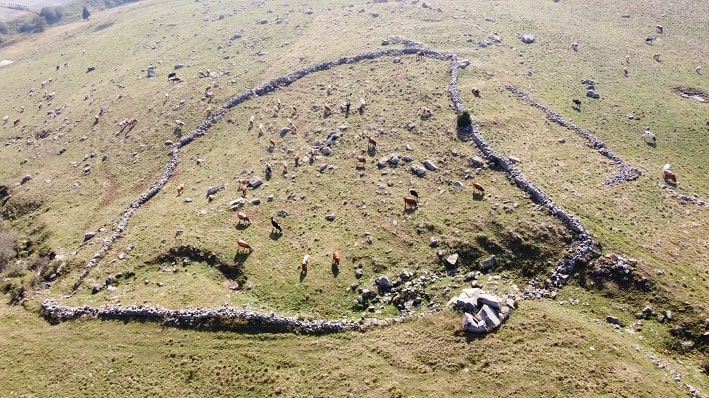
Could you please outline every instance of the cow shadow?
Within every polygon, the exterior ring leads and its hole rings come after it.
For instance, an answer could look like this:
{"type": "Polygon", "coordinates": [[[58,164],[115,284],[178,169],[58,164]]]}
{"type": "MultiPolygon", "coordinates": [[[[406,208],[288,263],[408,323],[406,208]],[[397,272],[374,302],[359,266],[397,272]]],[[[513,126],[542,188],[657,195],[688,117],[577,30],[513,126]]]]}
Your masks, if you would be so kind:
{"type": "Polygon", "coordinates": [[[299,282],[302,283],[307,275],[307,271],[305,272],[301,271],[299,274],[299,282]]]}
{"type": "Polygon", "coordinates": [[[237,230],[242,231],[246,229],[251,225],[249,224],[236,223],[235,227],[237,230]]]}
{"type": "Polygon", "coordinates": [[[337,278],[339,274],[339,266],[333,262],[331,265],[331,271],[333,275],[334,278],[337,278]]]}
{"type": "Polygon", "coordinates": [[[645,144],[653,148],[656,148],[656,142],[646,141],[645,144]]]}
{"type": "Polygon", "coordinates": [[[403,210],[402,214],[409,215],[410,215],[416,212],[417,209],[418,211],[418,207],[407,207],[403,210]]]}
{"type": "Polygon", "coordinates": [[[279,240],[281,238],[282,234],[274,231],[271,231],[269,236],[270,238],[271,239],[275,241],[279,240]]]}
{"type": "Polygon", "coordinates": [[[369,146],[367,150],[367,154],[371,157],[376,155],[377,149],[375,146],[369,146]]]}
{"type": "Polygon", "coordinates": [[[480,193],[475,193],[474,191],[473,196],[473,200],[478,201],[483,201],[484,199],[484,194],[480,193]]]}

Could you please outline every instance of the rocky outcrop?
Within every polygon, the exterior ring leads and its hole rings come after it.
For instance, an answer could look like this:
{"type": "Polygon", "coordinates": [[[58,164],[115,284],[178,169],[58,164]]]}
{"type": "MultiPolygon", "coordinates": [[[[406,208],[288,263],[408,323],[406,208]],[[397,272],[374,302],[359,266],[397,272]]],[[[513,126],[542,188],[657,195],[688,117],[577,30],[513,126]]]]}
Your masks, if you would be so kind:
{"type": "Polygon", "coordinates": [[[503,322],[508,318],[511,311],[516,306],[514,298],[509,296],[505,297],[501,297],[487,293],[479,288],[471,288],[463,290],[459,296],[452,299],[447,304],[455,309],[463,312],[462,325],[464,330],[475,333],[487,333],[500,327],[503,322]]]}

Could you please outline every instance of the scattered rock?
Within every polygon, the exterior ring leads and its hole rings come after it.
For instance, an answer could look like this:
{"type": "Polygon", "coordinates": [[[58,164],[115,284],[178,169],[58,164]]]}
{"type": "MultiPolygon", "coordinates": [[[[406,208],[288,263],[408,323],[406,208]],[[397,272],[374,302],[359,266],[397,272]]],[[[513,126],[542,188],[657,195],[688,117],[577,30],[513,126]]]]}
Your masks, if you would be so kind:
{"type": "Polygon", "coordinates": [[[334,213],[331,213],[327,215],[326,214],[325,219],[328,221],[334,221],[336,216],[335,215],[334,213]]]}
{"type": "Polygon", "coordinates": [[[250,178],[248,182],[248,187],[251,189],[255,189],[262,185],[264,183],[263,182],[260,177],[256,176],[254,176],[250,178]]]}
{"type": "Polygon", "coordinates": [[[606,318],[607,322],[616,325],[621,325],[621,322],[619,318],[614,316],[607,316],[606,318]]]}
{"type": "Polygon", "coordinates": [[[523,43],[528,44],[534,43],[535,39],[535,36],[531,34],[524,34],[519,38],[521,39],[523,43]]]}
{"type": "Polygon", "coordinates": [[[234,211],[244,206],[246,202],[246,199],[242,197],[232,201],[229,204],[230,209],[234,211]]]}
{"type": "Polygon", "coordinates": [[[424,177],[426,173],[426,169],[423,167],[417,164],[413,164],[411,167],[411,170],[413,174],[419,177],[424,177]]]}
{"type": "Polygon", "coordinates": [[[492,255],[486,259],[479,262],[479,269],[482,271],[487,271],[492,269],[496,263],[496,255],[492,255]]]}
{"type": "Polygon", "coordinates": [[[455,265],[457,263],[458,257],[459,257],[457,253],[453,253],[453,254],[447,257],[446,262],[451,265],[455,265]]]}
{"type": "Polygon", "coordinates": [[[429,170],[432,171],[437,171],[438,169],[438,167],[433,161],[429,160],[425,160],[423,163],[424,167],[429,170]]]}

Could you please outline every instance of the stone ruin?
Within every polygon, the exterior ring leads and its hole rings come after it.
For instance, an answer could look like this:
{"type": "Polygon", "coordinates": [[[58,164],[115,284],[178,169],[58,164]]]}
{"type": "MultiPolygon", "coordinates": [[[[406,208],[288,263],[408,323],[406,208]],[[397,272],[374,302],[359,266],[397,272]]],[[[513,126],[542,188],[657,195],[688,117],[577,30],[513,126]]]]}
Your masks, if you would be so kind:
{"type": "Polygon", "coordinates": [[[462,325],[464,330],[475,333],[487,333],[499,328],[504,321],[508,318],[512,309],[516,308],[516,304],[514,298],[510,296],[504,297],[500,297],[485,292],[479,288],[469,288],[463,290],[459,296],[451,299],[447,304],[455,309],[463,312],[462,325]]]}

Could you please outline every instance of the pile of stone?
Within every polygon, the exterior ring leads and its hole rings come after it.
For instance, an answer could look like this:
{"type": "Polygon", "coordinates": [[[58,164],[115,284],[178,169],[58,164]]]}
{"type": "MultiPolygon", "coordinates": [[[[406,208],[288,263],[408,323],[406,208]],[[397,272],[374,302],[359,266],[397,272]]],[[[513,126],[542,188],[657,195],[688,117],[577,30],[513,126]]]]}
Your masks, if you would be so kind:
{"type": "Polygon", "coordinates": [[[597,282],[608,281],[613,281],[619,285],[625,287],[635,287],[641,289],[647,288],[648,278],[635,275],[637,260],[632,258],[625,258],[614,253],[602,256],[590,263],[587,271],[590,277],[597,282]]]}
{"type": "Polygon", "coordinates": [[[418,275],[403,269],[393,281],[387,275],[381,275],[375,279],[375,287],[373,289],[365,288],[361,288],[356,284],[351,287],[354,291],[356,288],[359,294],[355,301],[364,309],[371,311],[375,310],[374,304],[393,305],[403,314],[409,313],[414,307],[418,307],[425,304],[435,308],[435,298],[427,292],[427,287],[438,280],[439,278],[434,272],[424,271],[418,275]]]}
{"type": "Polygon", "coordinates": [[[475,333],[487,333],[500,327],[503,322],[509,317],[511,310],[516,307],[515,301],[513,297],[499,297],[495,295],[489,294],[478,288],[469,288],[463,290],[459,296],[452,299],[448,302],[448,305],[463,312],[462,325],[464,330],[475,333]]]}

